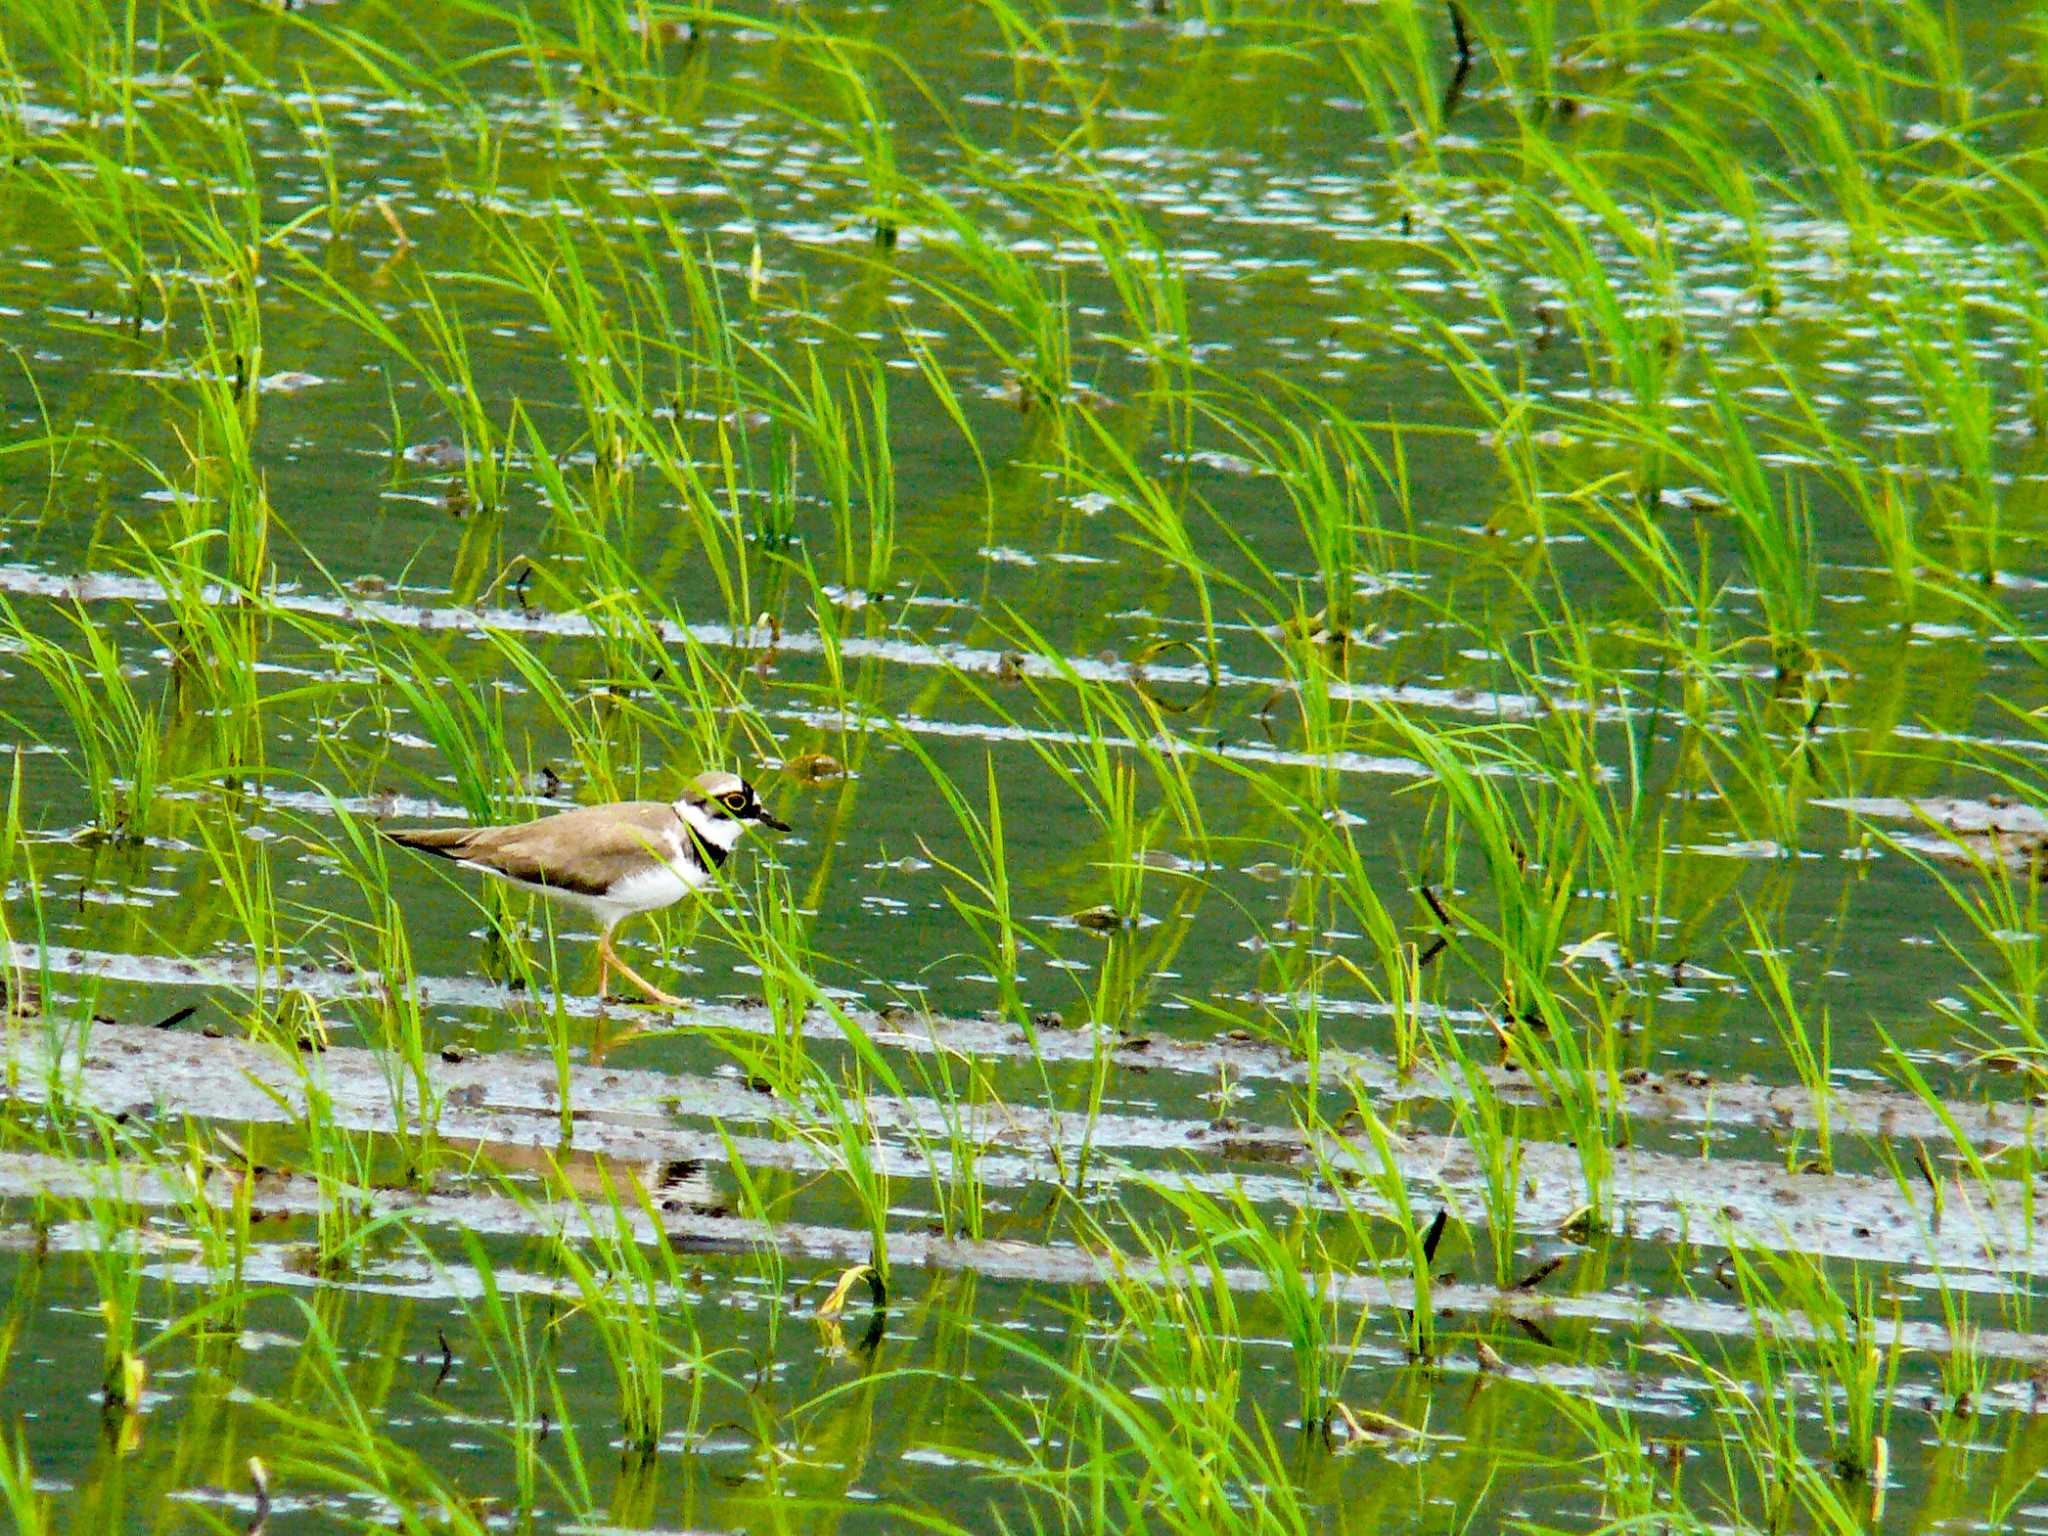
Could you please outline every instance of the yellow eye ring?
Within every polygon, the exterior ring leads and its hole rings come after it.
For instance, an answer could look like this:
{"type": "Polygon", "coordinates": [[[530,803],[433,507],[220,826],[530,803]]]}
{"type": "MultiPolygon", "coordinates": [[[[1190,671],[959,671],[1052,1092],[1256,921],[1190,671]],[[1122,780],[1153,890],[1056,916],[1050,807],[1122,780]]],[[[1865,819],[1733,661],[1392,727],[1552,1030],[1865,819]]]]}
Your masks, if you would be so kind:
{"type": "Polygon", "coordinates": [[[720,798],[728,808],[736,811],[744,809],[747,803],[747,795],[741,791],[735,791],[726,794],[720,798]]]}

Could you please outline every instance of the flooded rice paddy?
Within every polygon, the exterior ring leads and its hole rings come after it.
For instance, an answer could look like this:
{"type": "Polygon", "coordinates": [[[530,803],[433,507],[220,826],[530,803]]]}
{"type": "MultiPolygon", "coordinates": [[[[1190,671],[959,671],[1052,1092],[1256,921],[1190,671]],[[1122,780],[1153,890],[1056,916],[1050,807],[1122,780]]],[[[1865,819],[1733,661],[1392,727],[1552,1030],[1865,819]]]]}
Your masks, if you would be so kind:
{"type": "Polygon", "coordinates": [[[2048,1095],[2041,895],[2048,836],[2048,30],[2036,6],[1528,0],[927,6],[21,0],[0,10],[0,1013],[0,1503],[21,1531],[2048,1531],[2037,1119],[2048,1095]],[[630,961],[689,1006],[602,1004],[588,923],[383,843],[380,826],[502,821],[679,789],[710,766],[743,771],[793,832],[747,842],[710,893],[622,930],[630,961]]]}

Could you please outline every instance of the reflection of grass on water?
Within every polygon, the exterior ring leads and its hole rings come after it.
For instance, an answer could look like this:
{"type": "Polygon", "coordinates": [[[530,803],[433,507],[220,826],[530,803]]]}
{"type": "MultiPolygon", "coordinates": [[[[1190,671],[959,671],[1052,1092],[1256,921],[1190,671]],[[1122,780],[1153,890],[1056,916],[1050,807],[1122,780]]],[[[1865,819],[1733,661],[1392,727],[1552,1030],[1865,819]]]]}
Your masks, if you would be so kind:
{"type": "MultiPolygon", "coordinates": [[[[252,986],[209,989],[205,1027],[264,1042],[294,1075],[277,1124],[94,1106],[58,1079],[7,1111],[0,1147],[83,1175],[66,1194],[5,1186],[28,1245],[0,1325],[0,1495],[22,1531],[54,1529],[48,1466],[115,1529],[143,1488],[223,1530],[243,1489],[280,1532],[314,1506],[408,1530],[805,1523],[1059,1530],[1913,1529],[1951,1504],[2014,1510],[2031,1482],[1921,1449],[2033,1411],[2023,1375],[2030,1281],[2032,1133],[1973,1144],[1966,1096],[2030,1116],[2045,1066],[2039,839],[1960,833],[1924,809],[1940,794],[2041,802],[2038,565],[2048,345],[2037,24],[1904,0],[1881,10],[1553,2],[1304,7],[1233,0],[1075,16],[1035,0],[972,0],[945,24],[685,3],[286,7],[19,0],[0,15],[0,204],[39,276],[6,278],[10,369],[36,431],[0,446],[12,554],[145,578],[122,603],[24,588],[0,603],[0,709],[14,753],[0,871],[23,956],[63,943],[252,960],[252,986]],[[360,806],[414,791],[472,818],[671,791],[682,764],[799,758],[845,771],[783,777],[816,834],[658,929],[668,962],[744,979],[760,1028],[576,1014],[557,936],[499,890],[471,898],[508,1009],[424,1005],[411,911],[360,806]],[[478,1044],[518,1061],[566,1160],[591,1128],[586,1058],[689,1059],[762,1105],[700,1149],[732,1213],[766,1224],[747,1253],[688,1251],[689,1211],[614,1160],[586,1180],[444,1139],[435,1060],[478,1044]],[[1724,1230],[1643,1235],[1630,1159],[1651,1142],[1697,1151],[1705,1179],[1888,1172],[1930,1249],[1936,1294],[1889,1263],[1724,1230]],[[1237,217],[1188,226],[1201,150],[1286,140],[1308,100],[1340,102],[1343,241],[1276,268],[1237,217]],[[1831,998],[1872,902],[1813,870],[1886,855],[1938,906],[1939,1018],[1854,1019],[1831,998]],[[377,477],[448,531],[415,554],[371,508],[338,533],[280,487],[354,475],[360,422],[308,427],[285,351],[378,380],[377,477]],[[1626,1095],[1722,1028],[1799,1097],[1784,1126],[1635,1122],[1626,1095]],[[1161,1035],[1277,1046],[1291,1074],[1247,1087],[1224,1054],[1198,1105],[1225,1150],[1126,1148],[1104,1129],[1172,1102],[1155,1061],[1161,1035]],[[577,635],[342,612],[383,571],[463,605],[578,617],[577,635]],[[1602,1328],[1436,1308],[1471,1275],[1500,1290],[1609,1298],[1602,1328]],[[402,1202],[482,1188],[575,1231],[446,1233],[402,1202]],[[925,925],[878,979],[839,891],[883,887],[925,925]],[[1844,1131],[1835,1095],[1875,1074],[1940,1137],[1844,1131]],[[981,985],[1016,1060],[914,1037],[981,985]],[[390,1102],[368,1118],[321,1064],[341,1040],[376,1049],[390,1102]],[[1035,1254],[1050,1277],[1079,1250],[1086,1283],[976,1279],[972,1255],[1035,1254]],[[1920,807],[1928,827],[1822,832],[1859,795],[1920,807]],[[802,171],[778,183],[730,146],[739,120],[802,171]],[[1405,1095],[1344,1078],[1362,1030],[1405,1095]],[[932,1231],[969,1257],[947,1272],[903,1261],[932,1231]],[[260,1195],[310,1188],[311,1215],[256,1221],[260,1195]],[[379,978],[317,1001],[301,965],[379,978]],[[980,58],[1009,89],[994,105],[957,89],[980,58]],[[1931,1364],[1897,1342],[1907,1320],[1946,1330],[1931,1364]],[[83,1392],[103,1405],[100,1438],[61,1427],[83,1392]],[[1374,1310],[1341,1287],[1365,1275],[1403,1303],[1374,1310]],[[1412,1149],[1436,1135],[1464,1161],[1431,1172],[1412,1149]],[[145,1215],[122,1179],[177,1187],[145,1215]],[[953,668],[933,637],[1001,655],[953,668]],[[403,159],[364,125],[397,111],[403,159]],[[430,1274],[401,1313],[369,1299],[430,1274]],[[96,1358],[57,1347],[87,1314],[96,1358]],[[1502,1488],[1555,1489],[1539,1516],[1502,1488]]],[[[92,1047],[172,1012],[142,989],[75,987],[24,958],[7,975],[8,1038],[92,1047]]]]}

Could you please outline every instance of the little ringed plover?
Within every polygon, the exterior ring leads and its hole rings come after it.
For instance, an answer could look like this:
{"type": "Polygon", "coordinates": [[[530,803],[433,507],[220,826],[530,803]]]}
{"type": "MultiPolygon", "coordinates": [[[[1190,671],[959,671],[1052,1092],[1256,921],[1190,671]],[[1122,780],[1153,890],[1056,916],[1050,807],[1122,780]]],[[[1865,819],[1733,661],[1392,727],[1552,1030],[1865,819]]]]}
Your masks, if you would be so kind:
{"type": "Polygon", "coordinates": [[[439,856],[585,911],[600,923],[601,999],[607,996],[611,972],[616,971],[654,1003],[677,1008],[684,1001],[650,984],[621,960],[612,947],[612,933],[627,917],[668,907],[709,882],[752,822],[786,832],[790,827],[769,813],[747,781],[727,771],[698,774],[675,802],[629,801],[580,808],[520,824],[464,828],[389,829],[384,835],[399,845],[439,856]]]}

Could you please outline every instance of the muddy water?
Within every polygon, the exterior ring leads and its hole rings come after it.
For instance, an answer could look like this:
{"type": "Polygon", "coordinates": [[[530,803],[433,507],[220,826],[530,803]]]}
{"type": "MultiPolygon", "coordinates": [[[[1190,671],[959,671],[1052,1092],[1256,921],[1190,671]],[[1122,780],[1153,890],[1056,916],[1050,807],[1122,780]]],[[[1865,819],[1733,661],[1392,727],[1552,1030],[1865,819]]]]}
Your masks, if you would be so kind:
{"type": "MultiPolygon", "coordinates": [[[[386,691],[372,702],[355,645],[419,644],[453,691],[492,699],[526,769],[498,801],[511,814],[589,799],[595,791],[487,631],[515,636],[575,694],[614,686],[621,649],[672,660],[694,646],[730,671],[771,736],[717,740],[762,781],[792,836],[737,863],[746,887],[786,869],[809,945],[906,1077],[904,1103],[941,1101],[960,1060],[1034,1114],[1099,1104],[1127,1128],[1094,1153],[1116,1161],[1083,1203],[1104,1219],[1158,1215],[1161,1170],[1224,1188],[1232,1158],[1191,1172],[1143,1127],[1205,1128],[1240,1152],[1291,1129],[1304,1067],[1275,1044],[1314,978],[1334,1106],[1349,1092],[1413,1093],[1425,1134],[1454,1132],[1447,1096],[1391,1074],[1392,1011],[1338,968],[1360,937],[1306,895],[1297,837],[1239,770],[1284,796],[1329,772],[1368,878],[1420,945],[1438,926],[1414,889],[1438,873],[1419,764],[1378,735],[1311,740],[1267,616],[1224,593],[1216,671],[1180,644],[1200,633],[1191,584],[1135,543],[1127,519],[1043,471],[1059,450],[1014,379],[923,284],[961,279],[948,235],[914,220],[878,255],[861,214],[868,173],[844,145],[802,120],[817,83],[770,34],[725,29],[653,114],[545,98],[517,59],[478,60],[470,72],[497,180],[484,192],[454,155],[463,127],[366,83],[289,19],[251,18],[237,33],[251,68],[305,89],[173,76],[133,112],[227,101],[245,126],[272,227],[327,196],[305,124],[316,94],[349,200],[366,211],[345,239],[317,220],[284,237],[307,266],[266,254],[256,456],[276,521],[266,554],[277,592],[259,650],[269,713],[259,775],[171,743],[175,784],[140,848],[79,836],[93,812],[55,699],[15,659],[0,657],[0,713],[23,754],[28,861],[8,889],[12,938],[50,956],[45,1013],[233,1031],[281,992],[333,1005],[323,1021],[344,1045],[382,1045],[380,1011],[353,985],[374,951],[361,891],[325,851],[345,818],[445,820],[470,814],[465,787],[418,713],[386,691]],[[661,340],[627,295],[658,215],[707,258],[733,306],[735,334],[783,357],[873,352],[889,382],[896,560],[876,590],[832,582],[832,608],[759,556],[752,612],[732,612],[691,526],[659,483],[642,484],[600,531],[655,596],[644,632],[596,599],[578,519],[556,503],[526,447],[504,449],[505,489],[478,506],[464,471],[461,424],[420,370],[309,301],[315,273],[401,324],[433,293],[458,314],[484,412],[502,429],[516,405],[571,463],[588,464],[585,415],[560,361],[572,340],[484,277],[495,227],[624,253],[598,278],[629,326],[661,340]],[[1105,936],[1073,915],[1107,900],[1116,855],[1068,776],[1045,760],[1099,733],[1063,698],[1062,675],[1119,685],[1148,743],[1216,755],[1194,774],[1211,843],[1197,848],[1162,817],[1146,833],[1148,874],[1134,925],[1105,936]],[[982,1017],[1004,994],[950,895],[971,858],[915,747],[972,798],[993,771],[1018,912],[1031,937],[1012,981],[1044,1044],[982,1017]],[[279,908],[261,989],[253,938],[208,851],[224,821],[265,849],[279,908]],[[918,376],[914,339],[953,382],[976,452],[918,376]],[[816,751],[853,769],[821,783],[777,766],[816,751]]],[[[1090,130],[1091,173],[1144,215],[1186,287],[1189,341],[1201,366],[1313,388],[1357,420],[1399,422],[1410,508],[1398,554],[1367,561],[1334,702],[1450,723],[1540,719],[1553,704],[1504,664],[1534,622],[1522,580],[1542,533],[1501,518],[1506,490],[1467,396],[1413,346],[1412,305],[1460,328],[1479,351],[1526,369],[1526,389],[1568,400],[1604,387],[1577,347],[1548,339],[1544,285],[1507,262],[1507,306],[1442,260],[1455,241],[1520,215],[1474,180],[1421,171],[1381,135],[1327,59],[1310,68],[1265,31],[1122,12],[1074,19],[1078,55],[1113,103],[1090,130]]],[[[1967,869],[1948,826],[2027,869],[2033,821],[1992,802],[2038,771],[2040,672],[2010,638],[1941,606],[1908,613],[1855,515],[1821,475],[1811,481],[1820,586],[1814,641],[1829,680],[1814,730],[1840,777],[1775,836],[1713,796],[1672,806],[1658,952],[1610,967],[1590,940],[1571,965],[1631,999],[1625,1059],[1615,1065],[1701,1092],[1694,1076],[1741,1090],[1692,1114],[1643,1109],[1646,1168],[1690,1148],[1800,1172],[1816,1121],[1759,998],[1742,974],[1737,901],[1780,913],[1798,995],[1830,1020],[1838,1086],[1874,1091],[1895,1041],[1948,1098],[2009,1107],[1972,1135],[2033,1142],[2022,1080],[1973,1070],[1970,931],[1938,872],[1967,869]]],[[[1058,1266],[937,1269],[903,1281],[878,1343],[865,1353],[805,1320],[857,1244],[693,1257],[688,1282],[667,1296],[731,1385],[646,1467],[617,1473],[607,1367],[587,1334],[560,1334],[561,1408],[615,1527],[891,1529],[893,1504],[979,1527],[1024,1517],[1013,1485],[979,1474],[1020,1450],[980,1391],[1021,1390],[1028,1376],[968,1323],[996,1322],[1053,1354],[1101,1342],[1111,1304],[1058,1266]]],[[[140,1449],[90,1401],[100,1376],[88,1234],[0,1253],[22,1323],[4,1384],[44,1474],[87,1527],[243,1522],[250,1492],[237,1449],[277,1428],[251,1402],[307,1399],[297,1298],[310,1292],[396,1442],[481,1492],[503,1486],[517,1415],[460,1304],[474,1297],[463,1254],[438,1230],[347,1283],[309,1285],[304,1210],[280,1209],[231,1367],[157,1371],[140,1449]]],[[[174,697],[179,662],[160,583],[136,570],[188,493],[137,465],[182,463],[167,409],[194,370],[222,366],[195,334],[194,298],[123,323],[109,250],[0,198],[0,320],[28,366],[0,384],[7,438],[80,435],[52,459],[40,450],[0,456],[0,586],[27,629],[72,637],[72,612],[105,626],[150,708],[174,697]]],[[[1271,478],[1211,431],[1174,444],[1099,258],[1033,212],[1069,108],[1018,78],[1001,34],[982,16],[945,9],[894,20],[886,42],[931,89],[889,90],[905,175],[999,234],[1051,293],[1064,294],[1077,395],[1192,505],[1205,557],[1312,592],[1314,557],[1271,478]]],[[[1678,1436],[1709,1402],[1697,1374],[1654,1357],[1634,1315],[1606,1305],[1497,1341],[1523,1375],[1450,1389],[1411,1371],[1397,1320],[1362,1334],[1344,1396],[1407,1422],[1429,1421],[1428,1450],[1327,1457],[1303,1439],[1301,1480],[1332,1529],[1435,1531],[1454,1524],[1499,1473],[1488,1447],[1510,1443],[1528,1466],[1572,1451],[1531,1381],[1561,1383],[1678,1436]]],[[[1595,240],[1626,296],[1672,306],[1691,348],[1793,358],[1821,413],[1880,461],[1905,460],[1941,426],[1861,307],[1916,280],[1847,256],[1852,232],[1785,201],[1765,209],[1779,291],[1767,315],[1745,291],[1740,231],[1707,199],[1636,210],[1669,244],[1671,291],[1651,294],[1611,241],[1595,240]]],[[[544,1052],[557,1014],[519,994],[473,900],[438,871],[396,869],[433,1049],[544,1052]]],[[[638,929],[639,960],[711,1008],[612,1059],[703,1086],[700,1120],[751,1094],[759,973],[713,924],[686,916],[638,929]]],[[[1551,1188],[1521,1260],[1569,1257],[1549,1285],[1732,1307],[1707,1188],[1656,1205],[1656,1220],[1591,1245],[1566,1243],[1573,1203],[1551,1188]]],[[[2048,633],[2037,569],[2048,481],[2015,382],[2026,372],[2023,330],[1988,321],[1976,344],[2008,525],[2000,597],[2023,635],[2048,633]]],[[[1955,1248],[1903,1253],[1870,1236],[1816,1247],[1885,1269],[1887,1303],[1928,1329],[1950,1268],[1997,1298],[1988,1315],[2026,1338],[2031,1283],[1955,1248]]],[[[860,1233],[798,1106],[765,1111],[758,1163],[781,1215],[860,1233]]],[[[1912,1145],[1947,1127],[1839,1108],[1858,1200],[1915,1209],[1912,1145]]],[[[1895,1529],[1940,1527],[2003,1478],[1895,1435],[1895,1529]]],[[[1657,664],[1626,651],[1644,608],[1580,535],[1549,535],[1560,575],[1647,689],[1657,664]]],[[[142,1214],[146,1322],[195,1306],[211,1282],[174,1209],[142,1214]]],[[[989,1237],[1037,1246],[1071,1238],[1049,1208],[1047,1162],[990,1164],[989,1237]]],[[[1242,1317],[1245,1413],[1294,1420],[1282,1321],[1255,1299],[1242,1317]]],[[[1484,1054],[1493,1041],[1491,982],[1447,965],[1431,977],[1431,1009],[1484,1054]]],[[[506,1289],[561,1308],[559,1272],[532,1233],[512,1225],[488,1238],[506,1289]]],[[[676,735],[637,737],[622,792],[666,793],[710,753],[676,735]]],[[[2016,253],[1955,243],[1923,257],[1989,309],[2016,253]]],[[[731,412],[748,512],[776,491],[787,444],[731,412]]],[[[798,476],[792,556],[834,574],[839,554],[815,479],[798,476]]],[[[885,1161],[905,1228],[944,1223],[925,1163],[885,1161]]],[[[650,415],[678,431],[723,409],[651,366],[650,415]]],[[[377,1517],[373,1499],[317,1499],[302,1489],[275,1524],[303,1530],[377,1517]]],[[[466,57],[496,36],[485,21],[416,19],[425,53],[466,57]]],[[[137,1078],[137,1144],[173,1145],[201,1105],[165,1109],[137,1078]]],[[[1989,77],[2020,7],[1974,7],[1969,55],[1989,77]]],[[[1640,713],[1568,698],[1625,767],[1640,713]]],[[[1238,1155],[1236,1180],[1271,1207],[1330,1205],[1238,1155]]],[[[59,71],[34,64],[20,121],[61,120],[59,71]]],[[[1499,84],[1477,81],[1460,127],[1476,139],[1505,122],[1499,84]]],[[[1498,1524],[1560,1507],[1511,1486],[1487,1506],[1498,1524]]],[[[1761,601],[1731,567],[1717,608],[1753,626],[1761,601]]],[[[590,982],[583,938],[561,927],[562,982],[590,982]]],[[[1580,129],[1585,148],[1654,154],[1649,139],[1580,129]]],[[[1529,1117],[1568,1189],[1565,1128],[1529,1117]]],[[[682,264],[656,245],[642,275],[673,294],[682,264]]],[[[1746,145],[1761,170],[1799,174],[1761,131],[1746,145]]],[[[1684,749],[1675,725],[1647,727],[1648,763],[1684,749]]],[[[282,1160],[305,1153],[288,1133],[239,1129],[282,1160]]],[[[1771,1183],[1742,1196],[1744,1221],[1768,1224],[1771,1183]]],[[[1575,1524],[1600,1503],[1559,1472],[1575,1524]]],[[[1939,1390],[1923,1358],[1908,1401],[1939,1390]]],[[[1694,514],[1667,485],[1657,515],[1694,514]]]]}

